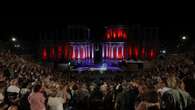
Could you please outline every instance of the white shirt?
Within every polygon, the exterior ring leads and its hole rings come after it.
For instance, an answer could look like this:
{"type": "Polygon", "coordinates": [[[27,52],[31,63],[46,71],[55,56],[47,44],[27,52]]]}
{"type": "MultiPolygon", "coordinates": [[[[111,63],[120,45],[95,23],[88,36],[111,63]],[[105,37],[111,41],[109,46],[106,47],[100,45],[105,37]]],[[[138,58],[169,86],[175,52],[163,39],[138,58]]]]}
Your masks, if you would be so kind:
{"type": "Polygon", "coordinates": [[[167,87],[165,87],[163,88],[158,90],[159,93],[160,91],[161,96],[167,91],[171,89],[167,87]]]}
{"type": "Polygon", "coordinates": [[[50,97],[49,96],[48,101],[49,110],[63,110],[63,104],[65,101],[63,98],[59,97],[50,97]]]}
{"type": "Polygon", "coordinates": [[[20,92],[20,88],[19,88],[16,86],[12,85],[7,88],[7,92],[12,92],[19,93],[20,92]]]}

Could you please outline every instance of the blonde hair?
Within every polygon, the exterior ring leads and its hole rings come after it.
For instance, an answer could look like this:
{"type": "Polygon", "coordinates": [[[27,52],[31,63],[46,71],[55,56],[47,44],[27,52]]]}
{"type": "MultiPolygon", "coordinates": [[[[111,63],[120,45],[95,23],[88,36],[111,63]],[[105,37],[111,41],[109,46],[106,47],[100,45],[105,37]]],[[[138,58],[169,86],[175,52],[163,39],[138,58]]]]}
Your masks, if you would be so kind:
{"type": "Polygon", "coordinates": [[[56,97],[57,95],[57,90],[56,89],[52,89],[51,92],[50,96],[52,97],[56,97]]]}
{"type": "Polygon", "coordinates": [[[171,88],[176,89],[178,87],[178,83],[177,85],[178,81],[177,78],[174,76],[172,76],[168,78],[167,82],[167,86],[171,88]]]}

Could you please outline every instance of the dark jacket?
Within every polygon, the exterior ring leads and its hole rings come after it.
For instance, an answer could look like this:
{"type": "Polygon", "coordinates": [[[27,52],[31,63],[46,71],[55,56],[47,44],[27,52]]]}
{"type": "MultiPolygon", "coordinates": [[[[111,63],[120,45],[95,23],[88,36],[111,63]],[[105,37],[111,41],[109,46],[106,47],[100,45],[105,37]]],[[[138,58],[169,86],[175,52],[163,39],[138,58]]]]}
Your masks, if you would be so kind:
{"type": "Polygon", "coordinates": [[[122,91],[124,92],[118,94],[116,100],[117,106],[117,110],[134,110],[135,103],[138,96],[138,92],[135,90],[130,90],[126,91],[122,91]]]}
{"type": "Polygon", "coordinates": [[[186,92],[179,89],[171,89],[167,91],[166,91],[161,98],[161,100],[160,104],[161,110],[188,110],[188,107],[191,106],[192,102],[192,99],[190,95],[186,92]]]}
{"type": "Polygon", "coordinates": [[[28,97],[30,93],[30,91],[27,92],[23,94],[20,92],[20,102],[19,106],[20,104],[19,109],[22,110],[30,110],[30,105],[28,99],[28,97]]]}

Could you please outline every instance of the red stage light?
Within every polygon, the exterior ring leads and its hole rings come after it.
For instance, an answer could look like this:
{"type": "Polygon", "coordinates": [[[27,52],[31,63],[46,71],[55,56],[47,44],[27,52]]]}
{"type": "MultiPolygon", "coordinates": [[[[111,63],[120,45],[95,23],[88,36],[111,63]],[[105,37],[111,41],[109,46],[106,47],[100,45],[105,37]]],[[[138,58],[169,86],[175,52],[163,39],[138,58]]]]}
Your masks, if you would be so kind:
{"type": "Polygon", "coordinates": [[[150,52],[151,56],[152,59],[154,56],[153,50],[151,50],[151,54],[150,52]]]}
{"type": "Polygon", "coordinates": [[[108,57],[108,45],[105,45],[105,49],[106,55],[105,55],[107,59],[108,57]]]}
{"type": "Polygon", "coordinates": [[[155,51],[152,49],[151,48],[148,52],[148,58],[151,59],[155,58],[155,51]]]}
{"type": "Polygon", "coordinates": [[[87,58],[86,57],[86,54],[85,45],[83,48],[83,59],[87,58]]]}
{"type": "Polygon", "coordinates": [[[108,48],[108,58],[111,58],[111,50],[109,45],[108,48]]]}
{"type": "Polygon", "coordinates": [[[122,59],[122,47],[118,47],[118,59],[122,59]]]}
{"type": "Polygon", "coordinates": [[[54,47],[51,47],[50,50],[50,59],[54,59],[55,53],[54,47]]]}
{"type": "Polygon", "coordinates": [[[116,39],[116,32],[114,30],[113,34],[113,38],[116,39]]]}
{"type": "Polygon", "coordinates": [[[107,34],[107,40],[109,40],[111,36],[109,32],[107,34]]]}
{"type": "Polygon", "coordinates": [[[127,35],[125,31],[124,30],[123,35],[124,40],[128,39],[127,38],[127,35]]]}
{"type": "Polygon", "coordinates": [[[88,45],[85,46],[87,47],[84,47],[85,54],[85,58],[88,58],[88,45]]]}
{"type": "Polygon", "coordinates": [[[121,27],[117,27],[115,28],[108,28],[106,31],[106,35],[105,36],[106,38],[104,39],[109,40],[126,40],[127,38],[127,34],[125,30],[121,27]]]}
{"type": "Polygon", "coordinates": [[[86,46],[88,47],[88,52],[87,50],[88,56],[88,58],[90,58],[91,50],[90,49],[90,45],[86,46]]]}
{"type": "Polygon", "coordinates": [[[117,34],[118,32],[118,38],[121,39],[122,35],[122,30],[120,29],[119,28],[117,34]]]}
{"type": "Polygon", "coordinates": [[[137,47],[135,47],[134,50],[135,58],[138,59],[138,56],[139,52],[137,47]]]}
{"type": "Polygon", "coordinates": [[[84,57],[83,52],[84,54],[83,48],[80,48],[80,58],[83,59],[84,59],[84,57]]]}
{"type": "Polygon", "coordinates": [[[152,48],[150,52],[151,59],[155,58],[155,52],[152,48]]]}
{"type": "Polygon", "coordinates": [[[132,48],[130,47],[128,47],[128,52],[130,60],[132,57],[132,48]]]}
{"type": "Polygon", "coordinates": [[[126,58],[127,50],[127,48],[124,48],[124,55],[123,53],[124,57],[125,58],[126,58]]]}
{"type": "Polygon", "coordinates": [[[109,28],[106,32],[106,39],[108,40],[112,39],[112,30],[110,29],[109,28]]]}
{"type": "Polygon", "coordinates": [[[47,58],[47,52],[46,48],[43,48],[42,53],[42,59],[45,61],[47,58]]]}
{"type": "Polygon", "coordinates": [[[141,55],[142,53],[142,58],[146,57],[145,56],[145,48],[142,48],[141,55]]]}
{"type": "Polygon", "coordinates": [[[77,51],[79,51],[78,48],[75,48],[75,57],[77,60],[79,52],[77,51]]]}
{"type": "Polygon", "coordinates": [[[68,51],[69,49],[69,57],[70,59],[74,59],[75,58],[75,54],[73,54],[73,47],[71,46],[67,46],[69,47],[68,51]]]}
{"type": "Polygon", "coordinates": [[[113,48],[113,54],[115,60],[117,58],[117,54],[116,47],[113,48]]]}
{"type": "Polygon", "coordinates": [[[102,58],[104,58],[105,54],[104,50],[105,52],[104,43],[102,46],[102,58]]]}
{"type": "Polygon", "coordinates": [[[68,48],[69,50],[68,45],[65,45],[64,48],[64,55],[65,59],[68,59],[68,48]]]}
{"type": "Polygon", "coordinates": [[[62,57],[62,47],[60,45],[58,48],[58,59],[61,59],[62,57]]]}

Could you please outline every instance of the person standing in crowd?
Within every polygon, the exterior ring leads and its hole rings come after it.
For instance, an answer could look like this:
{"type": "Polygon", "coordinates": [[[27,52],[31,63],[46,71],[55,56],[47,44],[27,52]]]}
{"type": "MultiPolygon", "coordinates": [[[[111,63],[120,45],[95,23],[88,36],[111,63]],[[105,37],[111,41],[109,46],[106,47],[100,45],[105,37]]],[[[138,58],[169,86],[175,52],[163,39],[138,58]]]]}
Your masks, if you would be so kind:
{"type": "Polygon", "coordinates": [[[123,88],[120,90],[122,91],[118,93],[116,98],[115,107],[116,110],[125,110],[134,109],[135,98],[138,96],[132,92],[135,92],[132,90],[130,90],[129,84],[127,82],[123,82],[119,87],[116,88],[123,88]]]}
{"type": "Polygon", "coordinates": [[[28,98],[28,102],[29,100],[31,110],[46,110],[45,103],[45,98],[42,92],[41,93],[42,86],[39,84],[35,84],[33,88],[33,90],[30,94],[28,98]]]}
{"type": "Polygon", "coordinates": [[[23,82],[22,87],[19,94],[20,101],[19,108],[21,110],[30,110],[30,105],[28,101],[28,97],[31,91],[31,85],[27,82],[23,82]]]}
{"type": "Polygon", "coordinates": [[[114,108],[113,98],[113,94],[109,85],[107,84],[103,84],[102,87],[103,98],[103,102],[104,110],[113,110],[114,108]]]}
{"type": "Polygon", "coordinates": [[[127,101],[125,102],[130,103],[128,105],[130,106],[128,107],[130,110],[134,110],[135,108],[136,99],[137,99],[139,93],[137,87],[135,86],[137,85],[132,82],[131,81],[128,85],[128,88],[125,96],[127,101]]]}
{"type": "Polygon", "coordinates": [[[78,88],[77,84],[73,84],[71,90],[71,98],[69,102],[69,109],[72,110],[77,110],[78,108],[78,88]]]}
{"type": "Polygon", "coordinates": [[[48,95],[46,91],[46,85],[44,83],[40,83],[42,84],[41,87],[42,85],[41,90],[42,91],[40,91],[43,95],[45,99],[45,102],[44,102],[46,109],[47,110],[48,108],[47,104],[48,100],[48,95]]]}
{"type": "Polygon", "coordinates": [[[8,103],[9,108],[16,108],[14,109],[18,108],[19,95],[20,89],[18,86],[18,84],[17,79],[13,79],[12,81],[11,79],[10,85],[7,89],[6,93],[7,91],[8,103]]]}
{"type": "Polygon", "coordinates": [[[195,106],[195,79],[194,79],[190,77],[187,77],[183,79],[184,84],[185,86],[185,90],[189,93],[192,98],[192,103],[188,108],[187,110],[194,110],[195,106]]]}
{"type": "Polygon", "coordinates": [[[48,99],[48,103],[47,103],[49,110],[63,110],[63,105],[65,102],[65,100],[61,97],[57,96],[57,92],[54,88],[54,90],[52,90],[52,92],[48,99]]]}
{"type": "Polygon", "coordinates": [[[78,91],[78,109],[81,110],[88,110],[89,108],[89,97],[90,95],[88,90],[86,84],[81,84],[81,85],[78,91]]]}
{"type": "Polygon", "coordinates": [[[185,91],[180,89],[179,87],[180,87],[178,79],[174,76],[172,76],[168,78],[167,83],[167,84],[170,89],[169,89],[162,94],[164,95],[162,95],[160,104],[161,110],[187,110],[188,107],[191,106],[193,100],[189,94],[185,91]]]}
{"type": "MultiPolygon", "coordinates": [[[[141,99],[135,107],[135,110],[160,110],[159,97],[158,93],[157,92],[154,87],[153,88],[151,84],[150,86],[148,85],[144,85],[143,87],[139,88],[139,93],[141,93],[140,96],[141,94],[141,99]]],[[[141,86],[140,84],[139,86],[141,86]]]]}
{"type": "Polygon", "coordinates": [[[101,94],[99,85],[95,84],[93,84],[90,86],[91,90],[90,95],[91,93],[90,97],[89,102],[90,100],[90,107],[89,105],[90,109],[91,110],[91,109],[96,110],[102,110],[103,109],[102,104],[102,92],[101,94]]]}
{"type": "Polygon", "coordinates": [[[64,85],[63,94],[63,98],[65,101],[64,106],[64,110],[68,110],[69,102],[71,99],[71,91],[68,84],[67,83],[65,87],[64,85]]]}

